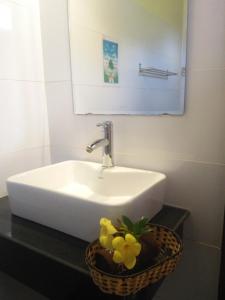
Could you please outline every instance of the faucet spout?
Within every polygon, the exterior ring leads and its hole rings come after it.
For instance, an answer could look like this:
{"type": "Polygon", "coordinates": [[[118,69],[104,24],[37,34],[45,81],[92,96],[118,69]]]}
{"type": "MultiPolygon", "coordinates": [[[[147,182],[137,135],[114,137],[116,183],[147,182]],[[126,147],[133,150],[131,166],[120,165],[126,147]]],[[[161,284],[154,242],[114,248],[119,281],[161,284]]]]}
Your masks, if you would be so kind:
{"type": "Polygon", "coordinates": [[[108,121],[105,122],[96,124],[99,127],[103,127],[104,131],[104,138],[100,139],[97,140],[92,143],[86,147],[86,151],[89,153],[91,153],[96,149],[102,146],[103,150],[102,167],[104,168],[108,168],[113,166],[112,147],[112,122],[108,121]]]}
{"type": "Polygon", "coordinates": [[[109,145],[109,140],[107,139],[99,139],[95,141],[91,144],[86,147],[86,151],[89,153],[91,153],[96,149],[100,147],[104,147],[108,145],[109,145]]]}

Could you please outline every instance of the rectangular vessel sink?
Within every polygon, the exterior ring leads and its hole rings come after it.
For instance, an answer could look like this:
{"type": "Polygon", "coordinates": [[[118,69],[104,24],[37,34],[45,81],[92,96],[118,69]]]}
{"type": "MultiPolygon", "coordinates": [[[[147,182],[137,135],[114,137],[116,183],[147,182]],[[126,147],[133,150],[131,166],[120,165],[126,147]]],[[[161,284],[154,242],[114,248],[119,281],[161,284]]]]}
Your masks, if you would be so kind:
{"type": "Polygon", "coordinates": [[[99,221],[101,217],[107,217],[114,221],[124,215],[129,216],[133,221],[143,216],[152,218],[162,207],[165,189],[166,176],[162,173],[123,167],[114,167],[102,170],[101,164],[83,161],[66,161],[59,163],[36,169],[10,177],[7,181],[7,186],[12,213],[19,216],[50,227],[63,232],[90,242],[97,238],[99,233],[99,221]]]}

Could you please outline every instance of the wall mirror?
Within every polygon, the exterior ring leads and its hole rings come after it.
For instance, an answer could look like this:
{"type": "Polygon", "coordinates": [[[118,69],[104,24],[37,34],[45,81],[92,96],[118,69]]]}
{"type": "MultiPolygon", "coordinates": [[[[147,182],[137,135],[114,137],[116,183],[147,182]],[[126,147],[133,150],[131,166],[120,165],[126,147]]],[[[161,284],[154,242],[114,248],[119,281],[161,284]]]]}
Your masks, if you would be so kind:
{"type": "Polygon", "coordinates": [[[179,115],[184,113],[185,87],[186,61],[187,6],[189,0],[68,0],[68,7],[72,73],[74,110],[75,114],[120,114],[143,115],[157,115],[166,114],[179,115]]]}

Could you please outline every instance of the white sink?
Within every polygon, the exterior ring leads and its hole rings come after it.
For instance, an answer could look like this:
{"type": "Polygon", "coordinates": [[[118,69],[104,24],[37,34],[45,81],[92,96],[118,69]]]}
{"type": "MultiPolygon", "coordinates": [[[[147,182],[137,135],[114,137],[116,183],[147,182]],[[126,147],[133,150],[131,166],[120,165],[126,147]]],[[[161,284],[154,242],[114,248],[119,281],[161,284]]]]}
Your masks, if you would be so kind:
{"type": "Polygon", "coordinates": [[[162,208],[165,188],[166,175],[157,172],[121,167],[114,167],[102,170],[100,164],[91,162],[79,161],[67,161],[36,169],[10,177],[7,181],[7,186],[12,213],[19,216],[50,227],[90,242],[97,238],[99,231],[99,221],[101,217],[108,217],[114,221],[124,215],[129,217],[134,220],[143,216],[151,218],[162,208]]]}

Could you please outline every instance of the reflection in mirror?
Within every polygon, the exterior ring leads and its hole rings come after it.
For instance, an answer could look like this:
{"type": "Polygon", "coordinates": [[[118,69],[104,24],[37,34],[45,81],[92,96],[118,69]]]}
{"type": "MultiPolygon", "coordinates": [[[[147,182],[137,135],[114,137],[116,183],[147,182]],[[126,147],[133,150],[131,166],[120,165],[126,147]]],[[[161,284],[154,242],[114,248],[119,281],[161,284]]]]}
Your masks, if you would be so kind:
{"type": "Polygon", "coordinates": [[[170,114],[183,114],[184,110],[186,58],[187,6],[187,0],[84,0],[69,0],[68,8],[69,18],[71,54],[71,63],[73,82],[74,111],[78,114],[134,114],[147,115],[170,114]]]}

